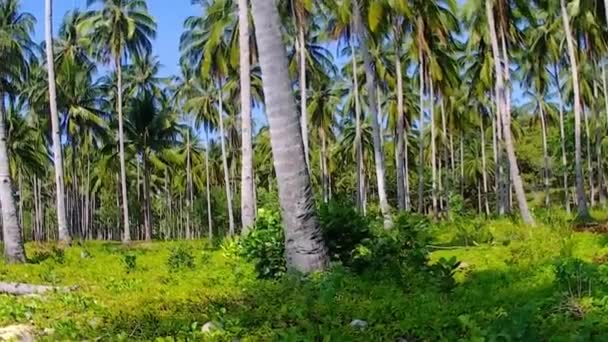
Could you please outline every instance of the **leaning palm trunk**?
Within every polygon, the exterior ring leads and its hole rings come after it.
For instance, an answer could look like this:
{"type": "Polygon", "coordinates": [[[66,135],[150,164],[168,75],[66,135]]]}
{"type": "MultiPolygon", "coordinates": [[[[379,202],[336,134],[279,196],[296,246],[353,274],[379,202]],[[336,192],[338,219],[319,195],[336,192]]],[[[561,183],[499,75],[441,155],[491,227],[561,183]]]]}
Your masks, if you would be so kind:
{"type": "Polygon", "coordinates": [[[230,187],[230,175],[228,166],[226,146],[225,139],[225,132],[223,118],[223,96],[222,83],[220,79],[219,86],[219,115],[220,137],[221,146],[222,154],[222,160],[224,175],[224,179],[227,202],[228,213],[229,217],[229,235],[231,236],[235,234],[235,227],[233,211],[232,202],[232,193],[230,187]]]}
{"type": "Polygon", "coordinates": [[[383,216],[385,229],[392,227],[392,221],[385,186],[385,167],[383,151],[383,147],[381,143],[381,129],[378,120],[376,78],[372,63],[372,59],[367,44],[367,30],[363,27],[360,11],[359,0],[353,0],[353,6],[355,25],[355,34],[358,35],[363,58],[366,77],[366,87],[368,95],[368,107],[370,111],[370,118],[372,126],[373,143],[375,164],[376,175],[378,187],[378,193],[381,212],[383,216]]]}
{"type": "Polygon", "coordinates": [[[252,136],[251,101],[250,55],[249,44],[249,12],[247,0],[239,0],[238,4],[239,14],[239,41],[240,61],[241,115],[242,152],[241,187],[241,206],[242,234],[246,234],[249,228],[254,225],[255,215],[255,202],[254,198],[255,186],[253,179],[253,159],[252,136]]]}
{"type": "Polygon", "coordinates": [[[122,196],[123,228],[123,242],[128,244],[131,240],[131,236],[129,219],[128,200],[127,190],[126,169],[124,142],[123,113],[122,102],[123,102],[122,95],[122,64],[121,57],[119,56],[115,60],[115,65],[117,73],[117,104],[119,131],[119,150],[121,186],[122,196]]]}
{"type": "MultiPolygon", "coordinates": [[[[518,204],[523,221],[529,225],[534,225],[534,220],[529,210],[520,174],[511,133],[511,120],[508,102],[506,95],[503,73],[500,60],[500,56],[491,0],[486,0],[486,11],[490,33],[494,57],[495,73],[498,92],[498,96],[497,100],[500,116],[502,120],[502,129],[505,146],[509,163],[510,173],[511,180],[516,193],[518,204]]],[[[504,67],[508,68],[508,64],[504,67]]]]}
{"type": "Polygon", "coordinates": [[[578,68],[576,58],[575,47],[565,0],[561,0],[560,3],[562,19],[566,36],[573,85],[574,97],[575,132],[575,158],[576,190],[578,211],[577,214],[579,219],[586,220],[590,217],[587,204],[587,200],[584,188],[582,165],[581,124],[581,99],[580,94],[578,68]]]}
{"type": "Polygon", "coordinates": [[[275,0],[255,0],[252,4],[256,36],[260,54],[259,58],[261,67],[267,114],[269,123],[272,149],[285,230],[285,248],[288,267],[303,272],[308,272],[325,269],[328,265],[328,255],[315,212],[315,205],[310,176],[307,169],[299,117],[292,91],[288,70],[286,53],[281,34],[281,22],[275,0]]]}
{"type": "Polygon", "coordinates": [[[0,203],[2,218],[2,224],[4,244],[4,257],[7,262],[12,263],[22,263],[26,261],[24,246],[21,227],[17,215],[15,200],[13,196],[12,182],[10,174],[10,170],[7,141],[6,120],[6,115],[4,105],[4,94],[0,93],[0,203]]]}
{"type": "Polygon", "coordinates": [[[45,19],[45,30],[46,52],[49,92],[49,100],[51,117],[53,148],[53,158],[55,171],[56,195],[56,199],[58,226],[59,240],[65,244],[70,244],[71,238],[67,223],[65,193],[63,170],[63,162],[61,142],[59,122],[57,106],[53,48],[52,29],[52,0],[46,0],[45,3],[46,14],[45,19]]]}

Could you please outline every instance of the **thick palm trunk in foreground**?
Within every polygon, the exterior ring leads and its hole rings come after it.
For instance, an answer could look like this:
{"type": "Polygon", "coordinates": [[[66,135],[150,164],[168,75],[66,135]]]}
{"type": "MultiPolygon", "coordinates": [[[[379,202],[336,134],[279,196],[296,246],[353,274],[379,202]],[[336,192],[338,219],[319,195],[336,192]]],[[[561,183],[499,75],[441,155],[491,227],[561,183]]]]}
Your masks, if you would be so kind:
{"type": "Polygon", "coordinates": [[[238,0],[239,20],[239,45],[240,57],[241,123],[242,145],[241,194],[241,206],[242,234],[246,234],[249,228],[254,224],[255,216],[255,205],[254,194],[255,188],[253,178],[253,160],[252,137],[251,100],[250,57],[249,44],[249,13],[247,0],[238,0]]]}
{"type": "Polygon", "coordinates": [[[581,121],[581,108],[580,93],[577,62],[576,59],[575,48],[565,0],[561,0],[560,3],[562,19],[566,36],[573,86],[574,95],[575,137],[575,175],[577,203],[578,207],[577,215],[579,219],[588,220],[590,215],[588,210],[587,200],[584,188],[584,184],[582,168],[581,121]]]}
{"type": "Polygon", "coordinates": [[[12,181],[10,175],[10,170],[7,141],[6,116],[4,105],[4,94],[0,93],[0,201],[4,246],[4,258],[9,263],[22,263],[26,261],[24,246],[21,228],[17,215],[15,200],[13,196],[12,181]]]}
{"type": "Polygon", "coordinates": [[[385,167],[383,149],[381,139],[381,129],[378,120],[376,75],[373,69],[372,59],[367,44],[367,32],[362,22],[359,4],[359,0],[353,0],[353,6],[355,25],[355,33],[359,38],[359,43],[363,57],[366,76],[366,86],[368,98],[368,107],[370,111],[370,117],[372,125],[372,130],[375,166],[380,206],[380,208],[384,221],[384,228],[391,228],[392,222],[385,184],[385,167]]]}
{"type": "Polygon", "coordinates": [[[316,215],[311,182],[306,164],[299,116],[293,95],[288,70],[286,53],[281,34],[281,23],[275,0],[254,0],[252,4],[256,36],[260,54],[260,61],[267,114],[270,130],[271,142],[285,232],[285,241],[286,257],[288,266],[302,272],[308,272],[325,269],[328,265],[328,256],[316,215]]]}

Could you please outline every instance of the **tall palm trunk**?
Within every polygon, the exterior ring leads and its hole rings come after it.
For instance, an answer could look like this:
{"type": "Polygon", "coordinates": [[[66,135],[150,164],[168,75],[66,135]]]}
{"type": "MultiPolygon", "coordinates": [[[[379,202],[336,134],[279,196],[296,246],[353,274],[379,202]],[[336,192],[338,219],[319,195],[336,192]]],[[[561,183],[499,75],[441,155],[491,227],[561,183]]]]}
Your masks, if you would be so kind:
{"type": "Polygon", "coordinates": [[[242,234],[246,234],[249,228],[254,225],[255,215],[255,186],[253,178],[253,154],[252,141],[251,96],[250,58],[249,41],[250,34],[249,25],[249,9],[247,0],[239,0],[238,4],[239,14],[239,41],[240,61],[241,115],[242,152],[241,173],[241,208],[242,234]]]}
{"type": "Polygon", "coordinates": [[[143,153],[143,179],[144,213],[144,239],[151,242],[153,230],[152,226],[151,203],[150,179],[149,152],[147,146],[143,153]]]}
{"type": "Polygon", "coordinates": [[[12,263],[22,263],[26,261],[21,225],[18,220],[10,173],[10,165],[7,142],[6,115],[4,105],[4,94],[0,93],[0,203],[2,218],[2,223],[4,246],[4,257],[7,262],[12,263]]]}
{"type": "Polygon", "coordinates": [[[574,95],[575,135],[575,164],[576,184],[577,206],[578,206],[577,215],[579,219],[586,220],[590,218],[584,186],[582,166],[581,124],[581,100],[579,79],[574,40],[570,25],[570,21],[565,0],[560,0],[561,15],[565,31],[572,78],[574,95]]]}
{"type": "Polygon", "coordinates": [[[404,137],[404,124],[405,120],[404,116],[403,93],[403,83],[401,65],[400,40],[399,33],[394,36],[396,40],[395,49],[395,65],[397,82],[397,126],[396,149],[397,188],[397,192],[398,206],[400,210],[406,209],[405,198],[405,172],[404,163],[407,157],[404,153],[405,138],[404,137]]]}
{"type": "Polygon", "coordinates": [[[207,205],[208,234],[210,241],[213,237],[213,224],[211,208],[211,199],[209,167],[209,151],[210,147],[209,132],[209,127],[206,127],[205,130],[206,139],[205,160],[206,187],[207,205]]]}
{"type": "Polygon", "coordinates": [[[419,51],[419,80],[420,112],[419,123],[418,121],[419,129],[419,154],[418,177],[418,212],[423,214],[423,207],[424,201],[423,197],[424,189],[424,96],[425,84],[424,69],[425,71],[424,58],[422,52],[423,51],[419,51]]]}
{"type": "Polygon", "coordinates": [[[275,0],[255,0],[252,4],[256,35],[260,53],[259,59],[261,68],[267,115],[270,129],[271,143],[285,230],[285,251],[288,266],[302,272],[308,272],[325,269],[328,265],[328,255],[315,212],[315,207],[311,181],[307,169],[299,117],[293,95],[288,71],[287,58],[281,34],[281,22],[275,0]]]}
{"type": "Polygon", "coordinates": [[[582,106],[582,113],[584,120],[585,129],[586,151],[587,169],[588,173],[587,173],[590,190],[590,203],[591,207],[595,207],[595,199],[596,191],[594,182],[593,177],[592,154],[590,138],[590,133],[589,118],[590,112],[585,110],[585,106],[582,106]]]}
{"type": "MultiPolygon", "coordinates": [[[[560,80],[559,77],[560,72],[559,67],[559,63],[555,63],[554,65],[555,83],[557,88],[557,92],[559,105],[559,116],[560,138],[561,151],[563,174],[563,184],[564,196],[565,208],[569,214],[571,210],[570,205],[570,201],[568,179],[568,167],[567,160],[566,141],[564,119],[564,112],[563,103],[560,80]]],[[[607,107],[608,109],[608,102],[607,107]]],[[[608,116],[608,110],[607,113],[608,116]]]]}
{"type": "Polygon", "coordinates": [[[547,125],[544,110],[541,103],[540,107],[540,111],[539,116],[540,114],[541,128],[542,137],[543,153],[544,167],[543,174],[543,178],[545,197],[545,206],[549,208],[550,202],[550,185],[549,176],[550,178],[549,161],[548,149],[547,138],[547,125]]]}
{"type": "Polygon", "coordinates": [[[299,72],[301,117],[300,115],[301,126],[306,162],[309,173],[311,173],[309,144],[308,127],[307,98],[307,86],[306,63],[306,53],[305,30],[304,25],[301,18],[298,21],[298,42],[297,42],[299,49],[299,72]]]}
{"type": "Polygon", "coordinates": [[[115,64],[117,75],[117,106],[119,130],[119,149],[120,169],[122,200],[123,224],[123,243],[129,243],[131,240],[131,235],[129,217],[128,198],[127,189],[126,168],[124,144],[123,102],[122,67],[122,56],[117,56],[115,60],[115,64]]]}
{"type": "Polygon", "coordinates": [[[353,69],[353,88],[355,100],[355,144],[356,162],[357,168],[356,172],[357,200],[357,207],[362,213],[364,210],[363,200],[365,189],[364,190],[365,176],[364,172],[362,143],[361,122],[361,108],[359,94],[358,69],[356,61],[356,54],[354,40],[354,35],[352,35],[350,43],[351,53],[351,61],[353,69]]]}
{"type": "Polygon", "coordinates": [[[232,203],[232,194],[230,186],[230,178],[227,158],[227,154],[225,140],[225,133],[223,117],[223,95],[222,82],[221,79],[218,83],[219,87],[219,115],[220,137],[222,156],[222,160],[224,175],[224,182],[227,201],[227,205],[229,218],[229,235],[231,236],[235,234],[235,227],[232,203]]]}
{"type": "MultiPolygon", "coordinates": [[[[495,70],[497,85],[499,90],[498,94],[499,112],[501,112],[502,126],[503,136],[508,158],[510,171],[510,176],[516,193],[518,204],[523,221],[529,225],[534,225],[534,220],[529,210],[519,170],[515,153],[514,145],[512,140],[510,111],[507,110],[509,106],[504,83],[497,37],[491,0],[486,0],[486,11],[490,33],[494,58],[495,70]]],[[[508,68],[508,63],[505,67],[508,68]]]]}
{"type": "Polygon", "coordinates": [[[193,190],[192,162],[191,153],[191,149],[190,130],[187,130],[187,163],[186,167],[187,179],[188,192],[187,205],[187,217],[186,236],[188,240],[192,238],[191,234],[192,234],[191,228],[192,228],[191,220],[193,201],[194,201],[193,190]]]}
{"type": "Polygon", "coordinates": [[[385,164],[384,160],[383,147],[381,143],[381,129],[378,121],[376,77],[373,67],[373,62],[367,44],[367,31],[362,22],[360,10],[359,0],[354,0],[353,5],[355,28],[355,33],[359,38],[360,47],[362,52],[366,77],[366,86],[368,98],[368,106],[372,126],[372,130],[374,154],[375,166],[380,206],[384,221],[384,227],[388,228],[392,227],[392,221],[390,213],[390,209],[387,197],[385,185],[385,164]]]}
{"type": "Polygon", "coordinates": [[[70,244],[71,238],[67,223],[66,207],[63,168],[63,162],[61,142],[59,122],[57,106],[53,48],[52,27],[52,0],[46,0],[45,3],[46,14],[45,19],[45,30],[46,52],[49,92],[49,100],[51,117],[53,148],[53,158],[55,171],[56,195],[56,200],[59,240],[65,244],[70,244]]]}
{"type": "Polygon", "coordinates": [[[481,149],[482,169],[483,201],[485,213],[486,216],[489,216],[490,213],[488,199],[488,183],[487,179],[486,158],[486,151],[485,132],[483,120],[483,116],[480,119],[480,128],[481,146],[480,151],[481,149]]]}
{"type": "Polygon", "coordinates": [[[432,178],[431,189],[432,205],[433,215],[436,216],[438,211],[437,194],[437,174],[436,151],[436,140],[435,113],[434,109],[435,105],[434,86],[432,77],[429,70],[428,78],[430,91],[430,117],[431,139],[431,170],[432,178]]]}

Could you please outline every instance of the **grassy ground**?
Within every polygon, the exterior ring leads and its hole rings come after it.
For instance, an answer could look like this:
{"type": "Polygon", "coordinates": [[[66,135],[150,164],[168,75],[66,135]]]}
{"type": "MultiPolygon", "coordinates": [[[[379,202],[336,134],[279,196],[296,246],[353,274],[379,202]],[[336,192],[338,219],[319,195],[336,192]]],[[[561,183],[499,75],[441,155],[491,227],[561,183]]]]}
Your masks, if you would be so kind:
{"type": "Polygon", "coordinates": [[[568,229],[542,225],[532,230],[506,220],[485,222],[479,229],[493,238],[482,244],[466,240],[467,248],[453,223],[434,227],[435,245],[442,248],[433,252],[432,262],[454,256],[463,262],[455,277],[459,285],[451,291],[442,290],[415,274],[396,279],[377,271],[356,276],[338,266],[328,273],[313,275],[306,279],[292,275],[278,281],[256,280],[252,267],[237,257],[231,244],[225,244],[223,248],[211,248],[207,242],[138,244],[128,249],[114,243],[90,243],[70,248],[63,254],[46,245],[28,245],[28,254],[38,263],[18,266],[0,265],[0,280],[44,284],[80,285],[80,289],[71,293],[56,293],[41,297],[13,297],[0,295],[0,326],[21,323],[32,323],[41,334],[41,340],[205,340],[232,341],[234,337],[247,341],[273,340],[290,341],[334,341],[457,340],[472,341],[495,340],[564,340],[608,340],[608,271],[602,264],[608,260],[607,238],[602,235],[572,232],[568,229]],[[200,332],[202,325],[211,320],[223,327],[211,335],[200,332]],[[349,326],[353,319],[365,320],[369,325],[364,330],[349,326]]]}

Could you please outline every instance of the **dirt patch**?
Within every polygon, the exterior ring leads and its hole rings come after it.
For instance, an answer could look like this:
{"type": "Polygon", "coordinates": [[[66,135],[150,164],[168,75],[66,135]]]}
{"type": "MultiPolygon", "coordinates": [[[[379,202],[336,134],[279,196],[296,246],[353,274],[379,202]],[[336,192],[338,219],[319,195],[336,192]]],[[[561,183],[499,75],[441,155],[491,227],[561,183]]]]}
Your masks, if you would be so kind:
{"type": "Polygon", "coordinates": [[[12,341],[27,342],[31,342],[35,341],[34,332],[33,326],[25,325],[12,325],[4,328],[0,328],[0,341],[12,341]]]}
{"type": "Polygon", "coordinates": [[[575,230],[573,231],[582,232],[587,232],[599,234],[608,234],[608,222],[590,222],[588,223],[583,223],[575,224],[573,228],[575,230]]]}

